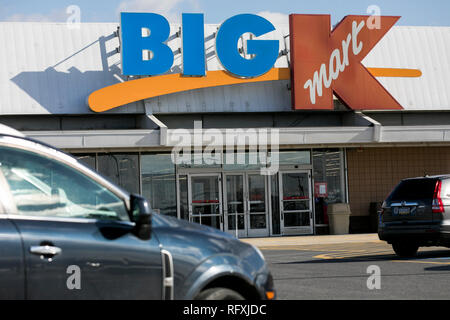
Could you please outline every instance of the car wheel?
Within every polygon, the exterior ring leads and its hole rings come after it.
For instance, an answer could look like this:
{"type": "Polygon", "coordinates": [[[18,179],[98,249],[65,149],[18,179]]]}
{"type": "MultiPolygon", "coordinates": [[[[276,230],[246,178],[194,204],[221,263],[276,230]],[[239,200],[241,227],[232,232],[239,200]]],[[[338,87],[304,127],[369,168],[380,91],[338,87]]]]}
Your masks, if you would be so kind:
{"type": "Polygon", "coordinates": [[[224,288],[212,288],[206,290],[202,292],[197,296],[196,300],[245,300],[243,296],[236,292],[230,289],[224,288]]]}
{"type": "Polygon", "coordinates": [[[392,244],[393,249],[398,256],[401,257],[412,257],[416,256],[419,247],[417,244],[411,243],[397,242],[392,244]]]}

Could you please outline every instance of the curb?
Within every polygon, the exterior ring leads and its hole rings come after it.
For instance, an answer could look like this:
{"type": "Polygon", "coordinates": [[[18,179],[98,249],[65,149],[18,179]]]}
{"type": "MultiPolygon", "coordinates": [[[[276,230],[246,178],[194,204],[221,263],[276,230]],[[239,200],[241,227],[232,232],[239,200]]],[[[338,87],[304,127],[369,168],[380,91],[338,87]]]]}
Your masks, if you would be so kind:
{"type": "Polygon", "coordinates": [[[239,239],[243,242],[251,244],[260,247],[294,246],[304,245],[327,244],[352,243],[373,242],[382,242],[378,237],[377,232],[372,234],[358,234],[336,235],[307,236],[288,236],[278,237],[256,238],[251,238],[239,239]]]}

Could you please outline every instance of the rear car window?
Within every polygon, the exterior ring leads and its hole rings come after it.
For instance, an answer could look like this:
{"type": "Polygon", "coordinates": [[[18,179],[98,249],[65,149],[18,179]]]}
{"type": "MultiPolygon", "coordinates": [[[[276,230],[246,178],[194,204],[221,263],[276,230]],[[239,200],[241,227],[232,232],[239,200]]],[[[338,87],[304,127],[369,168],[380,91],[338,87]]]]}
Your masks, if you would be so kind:
{"type": "Polygon", "coordinates": [[[420,199],[432,199],[433,197],[437,179],[425,178],[427,179],[419,179],[405,180],[399,183],[399,184],[393,191],[390,195],[387,200],[390,201],[413,200],[420,199]]]}

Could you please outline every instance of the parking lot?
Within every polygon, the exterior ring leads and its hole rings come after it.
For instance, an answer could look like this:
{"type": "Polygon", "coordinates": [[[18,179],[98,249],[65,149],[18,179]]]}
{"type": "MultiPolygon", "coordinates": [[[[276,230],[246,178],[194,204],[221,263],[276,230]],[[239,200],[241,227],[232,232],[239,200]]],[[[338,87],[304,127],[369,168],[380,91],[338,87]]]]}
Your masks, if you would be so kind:
{"type": "Polygon", "coordinates": [[[448,283],[450,283],[450,249],[439,247],[421,248],[417,257],[413,259],[402,259],[397,257],[390,246],[384,242],[376,240],[376,235],[348,235],[342,236],[308,237],[293,237],[282,240],[261,241],[256,239],[247,241],[257,244],[265,256],[273,275],[279,299],[289,299],[298,300],[309,299],[313,300],[322,299],[384,299],[388,300],[399,299],[449,299],[448,283]],[[368,280],[373,285],[373,265],[380,272],[379,289],[375,288],[369,289],[368,280]]]}

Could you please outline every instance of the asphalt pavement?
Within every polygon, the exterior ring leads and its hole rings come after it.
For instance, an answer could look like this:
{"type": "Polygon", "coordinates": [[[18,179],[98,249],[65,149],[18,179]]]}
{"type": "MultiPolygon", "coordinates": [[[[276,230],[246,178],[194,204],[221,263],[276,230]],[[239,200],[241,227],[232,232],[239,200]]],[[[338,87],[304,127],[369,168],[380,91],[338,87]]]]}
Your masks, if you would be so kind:
{"type": "Polygon", "coordinates": [[[395,255],[391,246],[384,242],[378,240],[377,234],[366,234],[364,235],[316,236],[267,238],[246,239],[242,240],[260,247],[266,259],[274,278],[278,299],[301,300],[343,299],[348,300],[374,299],[379,300],[407,300],[450,299],[450,249],[441,247],[420,248],[417,257],[409,259],[400,258],[395,255]]]}

